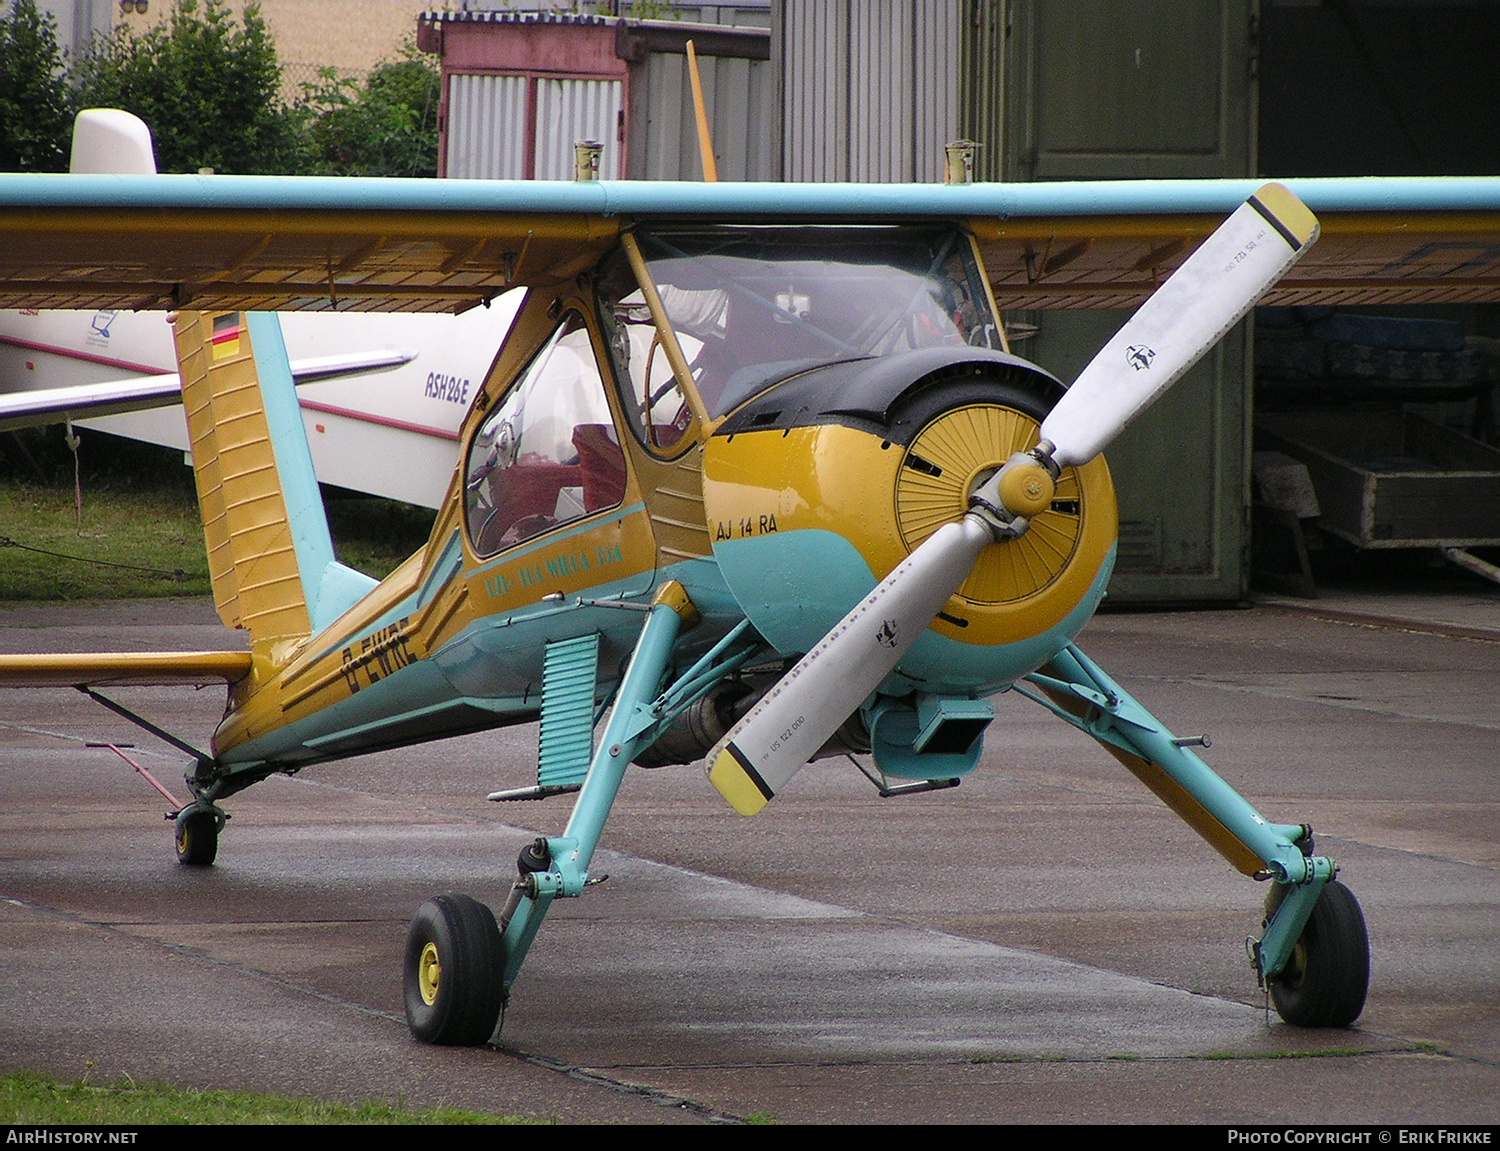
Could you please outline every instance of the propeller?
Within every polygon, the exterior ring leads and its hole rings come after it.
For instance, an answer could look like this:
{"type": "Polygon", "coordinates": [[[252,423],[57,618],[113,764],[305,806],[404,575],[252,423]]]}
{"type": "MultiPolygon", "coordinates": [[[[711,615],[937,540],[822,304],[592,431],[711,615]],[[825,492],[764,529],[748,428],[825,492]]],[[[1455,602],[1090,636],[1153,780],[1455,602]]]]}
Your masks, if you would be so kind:
{"type": "Polygon", "coordinates": [[[970,495],[970,509],[960,521],[943,526],[919,546],[809,652],[717,744],[708,757],[710,780],[740,814],[753,815],[805,764],[890,673],[967,578],[984,547],[1025,533],[1031,517],[1049,507],[1059,470],[1091,461],[1220,340],[1318,237],[1318,220],[1287,187],[1266,183],[1219,227],[1098,353],[1042,423],[1037,447],[1017,454],[970,495]]]}

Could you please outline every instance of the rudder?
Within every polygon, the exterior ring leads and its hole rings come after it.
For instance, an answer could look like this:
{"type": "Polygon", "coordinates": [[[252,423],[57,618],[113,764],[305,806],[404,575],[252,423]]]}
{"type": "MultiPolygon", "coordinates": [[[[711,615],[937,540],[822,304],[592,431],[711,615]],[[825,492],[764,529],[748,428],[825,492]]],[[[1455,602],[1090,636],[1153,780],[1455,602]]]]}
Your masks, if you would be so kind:
{"type": "Polygon", "coordinates": [[[255,644],[318,631],[375,585],[375,581],[334,562],[332,545],[280,332],[274,314],[179,312],[175,329],[183,396],[216,606],[225,626],[248,629],[255,644]]]}

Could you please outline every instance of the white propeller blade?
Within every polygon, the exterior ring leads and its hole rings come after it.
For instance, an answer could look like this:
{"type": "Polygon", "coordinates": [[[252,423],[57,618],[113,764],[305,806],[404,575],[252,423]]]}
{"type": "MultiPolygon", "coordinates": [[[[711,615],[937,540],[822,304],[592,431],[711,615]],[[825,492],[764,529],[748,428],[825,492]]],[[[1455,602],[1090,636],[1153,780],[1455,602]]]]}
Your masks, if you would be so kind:
{"type": "Polygon", "coordinates": [[[1044,421],[1039,434],[1055,446],[1052,458],[1059,467],[1078,465],[1092,459],[1221,339],[1318,237],[1318,221],[1300,200],[1281,184],[1268,183],[1242,205],[1170,277],[1099,352],[1044,421]]]}
{"type": "Polygon", "coordinates": [[[880,684],[966,579],[983,548],[994,539],[991,526],[972,513],[959,522],[943,526],[917,548],[778,682],[708,755],[709,778],[736,810],[745,815],[755,814],[813,755],[880,684]]]}
{"type": "Polygon", "coordinates": [[[835,730],[877,689],[968,576],[984,547],[998,538],[1025,530],[1026,518],[1045,507],[1052,488],[1036,457],[1050,451],[1056,467],[1081,465],[1094,457],[1237,323],[1318,236],[1317,219],[1287,188],[1275,183],[1264,185],[1195,251],[1099,353],[1041,425],[1042,446],[1036,456],[1017,455],[970,499],[988,509],[986,516],[974,511],[938,530],[893,571],[741,719],[709,755],[709,778],[739,813],[753,815],[825,744],[835,730]]]}

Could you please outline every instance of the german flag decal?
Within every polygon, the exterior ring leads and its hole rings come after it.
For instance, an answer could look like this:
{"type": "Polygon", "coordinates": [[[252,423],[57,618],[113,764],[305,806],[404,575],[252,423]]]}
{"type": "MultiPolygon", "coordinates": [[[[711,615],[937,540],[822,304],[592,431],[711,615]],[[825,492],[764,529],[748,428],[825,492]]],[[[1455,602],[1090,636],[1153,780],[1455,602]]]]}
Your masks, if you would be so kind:
{"type": "Polygon", "coordinates": [[[214,318],[212,340],[212,359],[216,361],[239,354],[241,333],[240,312],[222,314],[214,318]]]}

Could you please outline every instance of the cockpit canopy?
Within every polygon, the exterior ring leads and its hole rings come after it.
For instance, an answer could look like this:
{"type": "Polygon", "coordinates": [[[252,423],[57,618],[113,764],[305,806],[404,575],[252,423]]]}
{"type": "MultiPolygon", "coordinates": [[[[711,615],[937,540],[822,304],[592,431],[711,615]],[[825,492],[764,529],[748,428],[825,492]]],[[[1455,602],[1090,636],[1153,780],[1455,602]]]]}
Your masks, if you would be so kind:
{"type": "MultiPolygon", "coordinates": [[[[969,237],[950,225],[764,227],[744,225],[693,228],[638,229],[635,233],[662,306],[680,344],[706,411],[715,418],[725,415],[772,384],[814,367],[932,347],[969,346],[999,349],[1002,342],[969,237]]],[[[638,290],[604,302],[618,326],[648,321],[646,302],[638,290]]],[[[622,378],[628,377],[635,341],[619,338],[612,341],[622,378]]],[[[610,278],[625,287],[624,276],[610,278]]]]}

